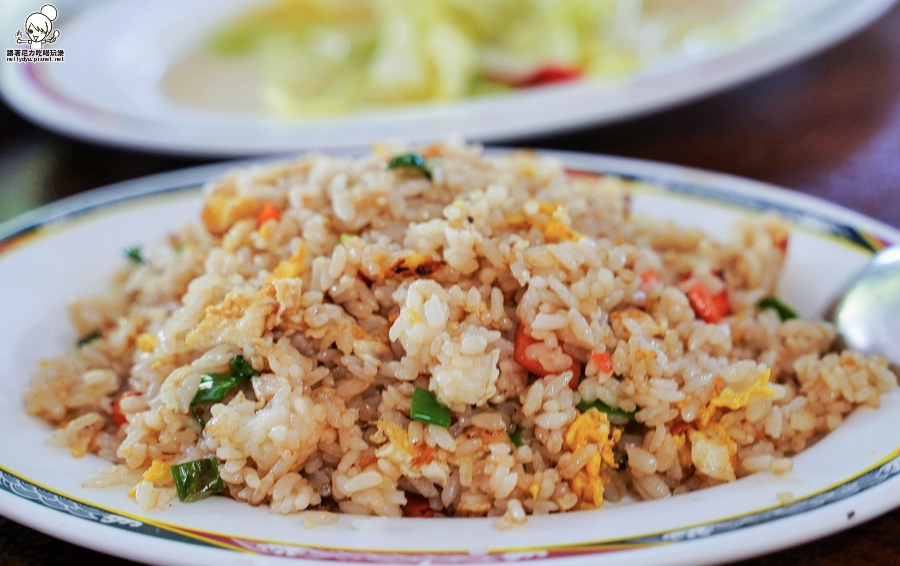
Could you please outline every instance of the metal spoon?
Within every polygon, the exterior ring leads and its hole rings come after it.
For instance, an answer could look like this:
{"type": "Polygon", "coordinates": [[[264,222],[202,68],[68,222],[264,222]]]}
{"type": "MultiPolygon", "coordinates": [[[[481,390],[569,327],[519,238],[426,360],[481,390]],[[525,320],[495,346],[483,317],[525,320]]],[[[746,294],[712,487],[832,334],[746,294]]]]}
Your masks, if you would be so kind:
{"type": "Polygon", "coordinates": [[[894,245],[876,253],[862,271],[849,283],[844,294],[826,316],[832,320],[847,347],[867,353],[882,356],[893,364],[900,365],[900,245],[894,245]]]}

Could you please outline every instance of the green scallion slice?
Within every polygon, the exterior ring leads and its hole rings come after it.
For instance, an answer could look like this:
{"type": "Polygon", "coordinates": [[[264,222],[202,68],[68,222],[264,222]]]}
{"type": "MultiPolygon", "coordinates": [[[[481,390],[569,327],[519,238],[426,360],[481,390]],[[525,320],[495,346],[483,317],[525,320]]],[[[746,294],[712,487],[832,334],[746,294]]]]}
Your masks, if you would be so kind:
{"type": "Polygon", "coordinates": [[[432,180],[432,174],[430,169],[429,169],[423,156],[419,154],[411,153],[397,156],[390,160],[388,164],[388,169],[412,169],[417,170],[423,174],[428,180],[432,180]]]}
{"type": "Polygon", "coordinates": [[[123,252],[125,256],[135,264],[142,264],[146,263],[142,255],[141,246],[130,246],[125,248],[123,252]]]}
{"type": "Polygon", "coordinates": [[[181,502],[194,502],[224,491],[225,487],[219,474],[217,458],[213,457],[202,459],[169,466],[173,476],[177,493],[181,502]]]}
{"type": "Polygon", "coordinates": [[[517,447],[521,447],[524,443],[518,426],[515,426],[511,432],[508,432],[508,435],[513,444],[517,447]]]}
{"type": "Polygon", "coordinates": [[[84,346],[103,336],[100,330],[94,330],[94,331],[84,336],[77,341],[76,346],[80,347],[84,346]]]}
{"type": "Polygon", "coordinates": [[[229,363],[230,373],[214,373],[202,374],[200,384],[191,404],[191,413],[203,429],[205,423],[196,410],[196,405],[204,403],[212,403],[220,401],[227,395],[229,391],[245,380],[260,375],[242,355],[236,355],[229,363]]]}
{"type": "Polygon", "coordinates": [[[197,411],[197,407],[194,403],[190,407],[191,414],[199,425],[201,426],[201,429],[205,428],[206,423],[197,411]]]}
{"type": "Polygon", "coordinates": [[[785,321],[798,318],[797,313],[792,309],[786,305],[776,297],[772,296],[768,296],[761,299],[757,304],[757,308],[762,309],[774,309],[777,313],[782,321],[785,321]]]}
{"type": "Polygon", "coordinates": [[[583,413],[588,411],[589,409],[594,408],[610,416],[631,420],[635,420],[635,412],[627,412],[618,408],[611,407],[599,400],[589,402],[582,400],[577,406],[578,410],[583,413]]]}
{"type": "Polygon", "coordinates": [[[230,390],[246,379],[244,377],[233,375],[229,373],[211,373],[201,375],[201,380],[198,390],[191,403],[193,405],[221,401],[230,390]]]}
{"type": "Polygon", "coordinates": [[[236,355],[229,364],[229,367],[233,375],[246,379],[260,375],[259,372],[254,369],[250,363],[245,360],[242,355],[236,355]]]}
{"type": "Polygon", "coordinates": [[[422,388],[416,387],[412,397],[411,412],[411,418],[420,421],[437,425],[445,428],[450,426],[451,422],[451,413],[450,409],[439,402],[434,394],[422,388]]]}

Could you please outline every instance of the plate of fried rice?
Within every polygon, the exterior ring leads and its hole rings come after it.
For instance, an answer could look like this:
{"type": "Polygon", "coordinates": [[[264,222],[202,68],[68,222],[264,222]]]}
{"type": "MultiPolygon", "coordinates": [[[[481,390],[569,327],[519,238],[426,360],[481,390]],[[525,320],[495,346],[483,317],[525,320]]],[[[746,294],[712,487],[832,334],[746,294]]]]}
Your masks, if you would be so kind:
{"type": "Polygon", "coordinates": [[[897,376],[882,358],[836,349],[834,327],[816,318],[875,250],[900,240],[897,230],[837,206],[756,182],[691,169],[617,158],[436,143],[417,147],[376,146],[366,154],[314,154],[286,160],[207,166],[123,183],[52,204],[0,226],[0,287],[6,297],[0,334],[0,367],[9,391],[0,410],[0,513],[55,536],[108,553],[157,564],[315,562],[588,564],[701,564],[743,558],[823,536],[881,514],[900,503],[900,439],[884,432],[900,428],[897,376]]]}

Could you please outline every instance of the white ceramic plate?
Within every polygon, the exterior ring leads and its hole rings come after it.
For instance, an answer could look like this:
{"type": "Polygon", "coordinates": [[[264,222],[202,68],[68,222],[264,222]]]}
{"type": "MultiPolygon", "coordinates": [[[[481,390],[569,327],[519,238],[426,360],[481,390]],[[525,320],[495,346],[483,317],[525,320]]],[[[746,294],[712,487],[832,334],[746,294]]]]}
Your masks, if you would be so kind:
{"type": "MultiPolygon", "coordinates": [[[[108,464],[95,457],[72,458],[68,450],[52,448],[44,440],[51,428],[26,414],[20,396],[39,360],[59,353],[77,338],[66,320],[65,305],[68,298],[101,292],[114,268],[122,262],[121,248],[137,242],[152,243],[199,215],[199,184],[234,165],[215,165],[131,181],[71,198],[38,210],[0,226],[0,297],[0,381],[8,394],[0,398],[0,511],[1,514],[63,539],[102,551],[150,563],[233,565],[283,563],[278,557],[291,557],[295,563],[336,561],[445,564],[520,561],[537,566],[594,563],[664,565],[716,563],[771,551],[853,526],[900,504],[900,437],[883,432],[900,430],[900,389],[885,395],[881,410],[857,410],[841,427],[795,459],[794,471],[786,475],[757,474],[732,483],[668,499],[559,515],[530,517],[526,526],[498,533],[491,519],[379,519],[345,516],[334,526],[305,531],[298,516],[280,516],[220,496],[194,504],[175,503],[163,512],[144,513],[122,489],[92,490],[81,488],[81,480],[108,464]],[[797,503],[782,507],[776,494],[790,491],[797,503]]],[[[659,188],[638,184],[633,193],[634,212],[699,227],[723,238],[736,220],[772,211],[788,219],[793,226],[780,295],[805,315],[814,315],[838,292],[843,282],[878,248],[900,240],[900,232],[840,207],[756,182],[684,168],[623,159],[557,153],[573,171],[614,174],[656,184],[659,188]]]]}
{"type": "MultiPolygon", "coordinates": [[[[609,122],[667,107],[735,84],[786,65],[835,42],[870,23],[897,0],[784,0],[783,16],[745,44],[662,60],[619,82],[586,81],[452,103],[424,105],[358,113],[341,117],[287,121],[264,116],[193,108],[171,102],[160,89],[159,81],[169,66],[197,48],[211,28],[254,0],[55,0],[60,16],[54,27],[62,32],[58,41],[49,47],[65,50],[65,61],[29,64],[5,63],[0,70],[0,90],[10,105],[42,125],[69,135],[104,143],[165,152],[204,155],[258,155],[299,149],[363,145],[377,139],[401,139],[412,141],[461,135],[470,140],[494,141],[609,122]]],[[[13,0],[0,9],[0,45],[15,49],[15,30],[23,28],[25,18],[39,6],[32,0],[13,0]]]]}

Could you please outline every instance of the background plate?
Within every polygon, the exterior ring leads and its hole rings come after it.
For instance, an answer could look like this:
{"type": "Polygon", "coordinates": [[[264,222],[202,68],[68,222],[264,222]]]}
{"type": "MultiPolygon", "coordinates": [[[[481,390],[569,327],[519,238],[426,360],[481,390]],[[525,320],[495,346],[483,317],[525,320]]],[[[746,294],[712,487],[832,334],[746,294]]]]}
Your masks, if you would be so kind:
{"type": "MultiPolygon", "coordinates": [[[[165,97],[157,84],[170,64],[197,48],[208,30],[253,0],[156,0],[151,3],[138,0],[58,0],[60,39],[50,47],[65,50],[65,61],[33,64],[5,63],[0,70],[0,92],[12,107],[44,126],[66,134],[108,144],[174,153],[215,156],[255,155],[307,148],[364,145],[376,139],[422,140],[461,135],[470,140],[495,141],[615,121],[696,98],[777,69],[842,39],[884,13],[897,0],[785,0],[785,15],[752,40],[731,50],[719,49],[695,56],[680,56],[656,63],[619,82],[585,81],[451,103],[423,105],[358,113],[339,117],[290,121],[263,116],[201,110],[175,104],[165,97]]],[[[0,46],[16,49],[15,32],[39,5],[31,0],[13,0],[0,7],[0,46]]]]}

